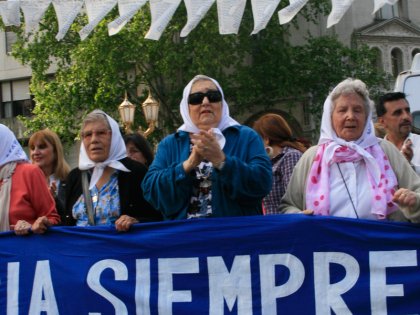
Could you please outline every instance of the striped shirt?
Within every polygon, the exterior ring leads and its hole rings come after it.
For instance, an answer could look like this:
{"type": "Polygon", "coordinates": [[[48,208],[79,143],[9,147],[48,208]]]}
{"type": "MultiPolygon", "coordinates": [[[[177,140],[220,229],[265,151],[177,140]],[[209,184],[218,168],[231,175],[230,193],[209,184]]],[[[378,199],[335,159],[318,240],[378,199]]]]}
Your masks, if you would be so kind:
{"type": "Polygon", "coordinates": [[[295,166],[298,161],[302,155],[300,151],[290,147],[285,146],[279,155],[276,156],[271,159],[272,164],[273,180],[272,189],[270,193],[264,198],[263,202],[266,213],[264,214],[279,214],[278,208],[280,204],[281,199],[285,192],[291,176],[295,166]]]}

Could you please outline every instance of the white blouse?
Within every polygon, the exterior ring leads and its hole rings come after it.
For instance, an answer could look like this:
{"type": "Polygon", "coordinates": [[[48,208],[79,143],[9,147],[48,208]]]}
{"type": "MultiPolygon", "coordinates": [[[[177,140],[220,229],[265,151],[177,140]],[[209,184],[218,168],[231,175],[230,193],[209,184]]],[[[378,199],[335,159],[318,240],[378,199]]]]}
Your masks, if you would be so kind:
{"type": "Polygon", "coordinates": [[[330,178],[330,215],[342,217],[358,218],[363,219],[378,219],[371,213],[372,195],[372,190],[369,181],[365,162],[362,160],[357,162],[350,162],[340,163],[338,168],[338,163],[332,163],[330,170],[331,171],[330,178]],[[346,185],[342,182],[344,177],[346,185]],[[340,173],[339,167],[341,168],[342,176],[340,173]],[[353,209],[352,201],[353,201],[354,207],[353,209]]]}

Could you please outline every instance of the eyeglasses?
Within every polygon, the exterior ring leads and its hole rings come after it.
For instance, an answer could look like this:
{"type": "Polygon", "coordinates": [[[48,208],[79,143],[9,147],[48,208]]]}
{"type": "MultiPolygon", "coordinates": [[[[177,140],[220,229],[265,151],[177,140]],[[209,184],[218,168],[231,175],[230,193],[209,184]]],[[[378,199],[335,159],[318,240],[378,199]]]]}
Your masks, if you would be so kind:
{"type": "Polygon", "coordinates": [[[92,137],[94,135],[99,138],[103,138],[107,136],[112,131],[109,129],[101,129],[97,130],[93,130],[85,131],[81,133],[81,137],[85,140],[90,140],[92,137]]]}
{"type": "Polygon", "coordinates": [[[201,92],[193,93],[188,96],[188,103],[191,105],[198,105],[202,104],[205,96],[211,103],[218,102],[222,101],[222,95],[220,91],[216,90],[210,90],[205,93],[201,92]]]}

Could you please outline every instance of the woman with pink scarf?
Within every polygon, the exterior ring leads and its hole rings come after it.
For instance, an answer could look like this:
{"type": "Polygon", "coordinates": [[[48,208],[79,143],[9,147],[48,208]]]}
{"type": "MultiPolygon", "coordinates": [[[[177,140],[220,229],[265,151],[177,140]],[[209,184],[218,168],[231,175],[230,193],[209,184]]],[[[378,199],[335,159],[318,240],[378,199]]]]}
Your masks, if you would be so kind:
{"type": "Polygon", "coordinates": [[[321,133],[318,145],[307,150],[296,166],[279,209],[283,213],[299,213],[379,220],[388,219],[390,220],[420,222],[420,179],[397,149],[390,143],[375,136],[369,94],[365,84],[361,80],[347,79],[336,86],[325,101],[321,125],[321,133]]]}

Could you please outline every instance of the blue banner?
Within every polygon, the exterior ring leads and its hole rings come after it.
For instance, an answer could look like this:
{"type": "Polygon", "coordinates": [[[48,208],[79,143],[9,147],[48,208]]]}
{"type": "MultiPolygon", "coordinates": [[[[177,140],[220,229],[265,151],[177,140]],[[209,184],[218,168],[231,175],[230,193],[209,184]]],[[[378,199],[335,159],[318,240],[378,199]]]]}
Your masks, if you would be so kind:
{"type": "Polygon", "coordinates": [[[54,227],[43,235],[16,236],[10,232],[0,234],[0,314],[14,315],[25,314],[88,314],[92,315],[109,314],[165,315],[174,314],[247,314],[420,314],[420,271],[418,265],[420,238],[420,229],[417,225],[326,217],[312,217],[301,215],[278,215],[276,216],[228,218],[140,224],[127,233],[119,233],[110,227],[79,228],[75,227],[54,227]]]}

